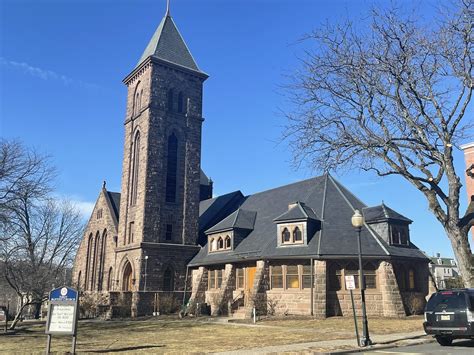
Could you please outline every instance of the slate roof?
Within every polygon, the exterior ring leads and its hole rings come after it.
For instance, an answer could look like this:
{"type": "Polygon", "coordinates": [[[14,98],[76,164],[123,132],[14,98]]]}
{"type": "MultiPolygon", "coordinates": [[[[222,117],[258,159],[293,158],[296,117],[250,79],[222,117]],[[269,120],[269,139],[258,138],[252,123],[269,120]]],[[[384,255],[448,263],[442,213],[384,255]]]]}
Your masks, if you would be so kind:
{"type": "Polygon", "coordinates": [[[120,198],[121,194],[117,192],[106,191],[114,213],[116,217],[116,218],[118,222],[120,211],[120,198]]]}
{"type": "Polygon", "coordinates": [[[315,220],[319,220],[319,219],[311,208],[305,205],[304,203],[298,201],[295,202],[293,207],[292,207],[281,215],[274,219],[274,222],[278,222],[295,221],[312,219],[315,220]]]}
{"type": "Polygon", "coordinates": [[[235,229],[242,229],[251,230],[253,229],[256,217],[256,212],[242,209],[238,209],[220,222],[209,229],[204,233],[211,234],[219,232],[224,231],[235,229]]]}
{"type": "Polygon", "coordinates": [[[381,205],[372,207],[367,207],[363,209],[363,212],[366,222],[370,223],[382,221],[393,220],[400,221],[408,223],[412,223],[412,220],[400,214],[382,203],[381,205]]]}
{"type": "Polygon", "coordinates": [[[185,68],[202,73],[202,72],[198,67],[187,46],[176,26],[171,16],[167,13],[160,23],[153,36],[148,44],[135,68],[136,68],[150,56],[164,60],[185,68]]]}
{"type": "MultiPolygon", "coordinates": [[[[322,259],[356,257],[358,253],[356,239],[356,233],[350,221],[355,209],[361,210],[367,206],[332,177],[328,175],[317,177],[248,196],[241,202],[240,209],[257,212],[253,230],[232,251],[208,253],[208,247],[203,247],[191,261],[189,265],[194,266],[225,263],[246,260],[298,258],[307,258],[312,257],[322,259]],[[308,245],[299,246],[277,246],[277,227],[274,220],[288,211],[288,205],[295,201],[303,202],[321,220],[322,228],[313,235],[308,236],[308,245]]],[[[363,226],[361,233],[361,241],[364,257],[380,258],[405,257],[427,260],[426,256],[413,244],[402,247],[389,245],[369,227],[363,226]]],[[[202,245],[208,241],[203,239],[202,245]]]]}
{"type": "Polygon", "coordinates": [[[431,263],[437,265],[442,266],[457,267],[457,265],[456,263],[452,264],[452,261],[455,259],[447,258],[442,258],[434,257],[430,257],[430,259],[431,263]]]}

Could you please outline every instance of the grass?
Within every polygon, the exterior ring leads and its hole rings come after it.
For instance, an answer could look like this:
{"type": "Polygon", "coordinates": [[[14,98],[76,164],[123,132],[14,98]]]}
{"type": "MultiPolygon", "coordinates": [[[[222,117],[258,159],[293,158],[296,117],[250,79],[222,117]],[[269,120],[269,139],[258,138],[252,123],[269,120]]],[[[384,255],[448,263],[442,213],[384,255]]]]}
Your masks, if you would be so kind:
{"type": "MultiPolygon", "coordinates": [[[[207,322],[203,319],[190,319],[180,320],[174,317],[119,321],[80,321],[78,329],[77,353],[137,352],[160,353],[195,353],[224,351],[276,345],[337,339],[345,339],[354,337],[353,322],[351,318],[331,318],[324,320],[315,320],[307,318],[264,319],[255,326],[248,324],[230,324],[207,322]]],[[[23,324],[19,326],[14,335],[0,335],[0,353],[44,353],[46,342],[44,331],[44,324],[23,324]]],[[[411,317],[406,319],[369,319],[372,334],[380,334],[398,332],[409,332],[421,329],[422,317],[411,317]]],[[[71,345],[71,336],[53,336],[51,351],[56,352],[68,352],[71,345]]]]}

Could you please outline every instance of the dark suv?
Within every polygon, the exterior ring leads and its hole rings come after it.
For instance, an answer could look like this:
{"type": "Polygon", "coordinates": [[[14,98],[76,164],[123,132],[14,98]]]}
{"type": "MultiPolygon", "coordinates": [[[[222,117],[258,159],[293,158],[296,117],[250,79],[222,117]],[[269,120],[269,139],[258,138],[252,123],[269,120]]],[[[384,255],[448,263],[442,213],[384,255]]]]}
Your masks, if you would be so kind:
{"type": "Polygon", "coordinates": [[[452,344],[453,339],[474,339],[474,289],[463,289],[443,290],[432,294],[425,308],[424,317],[425,317],[424,328],[426,333],[434,335],[439,344],[443,346],[448,346],[452,344]]]}

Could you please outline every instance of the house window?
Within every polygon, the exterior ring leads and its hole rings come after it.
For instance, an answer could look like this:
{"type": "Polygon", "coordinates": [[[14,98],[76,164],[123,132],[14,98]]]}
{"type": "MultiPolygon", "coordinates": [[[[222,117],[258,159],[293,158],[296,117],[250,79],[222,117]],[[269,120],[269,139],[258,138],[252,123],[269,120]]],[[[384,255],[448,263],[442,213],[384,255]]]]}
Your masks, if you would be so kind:
{"type": "Polygon", "coordinates": [[[288,265],[286,269],[286,287],[289,288],[294,288],[298,289],[300,285],[299,283],[299,279],[298,266],[296,265],[288,265]]]}
{"type": "Polygon", "coordinates": [[[223,273],[224,270],[220,269],[221,270],[209,270],[208,272],[209,278],[209,282],[208,289],[216,289],[220,288],[222,283],[223,273]]]}
{"type": "Polygon", "coordinates": [[[139,155],[140,151],[140,132],[138,131],[135,136],[135,137],[133,145],[133,160],[131,180],[131,198],[130,202],[132,206],[136,205],[137,200],[138,180],[138,175],[140,159],[139,155]]]}
{"type": "Polygon", "coordinates": [[[406,227],[404,226],[400,226],[392,225],[391,228],[391,234],[392,244],[405,245],[409,245],[408,235],[408,231],[406,227]]]}
{"type": "Polygon", "coordinates": [[[220,288],[222,283],[223,274],[223,270],[216,270],[216,288],[220,288]]]}
{"type": "Polygon", "coordinates": [[[285,243],[291,243],[291,236],[289,230],[285,227],[282,232],[282,242],[285,243]]]}
{"type": "Polygon", "coordinates": [[[293,242],[298,243],[298,242],[302,242],[302,233],[299,227],[295,227],[293,231],[293,242]]]}
{"type": "Polygon", "coordinates": [[[364,275],[365,285],[366,289],[375,289],[377,288],[376,275],[376,267],[377,266],[372,263],[367,263],[364,267],[364,275]]]}
{"type": "Polygon", "coordinates": [[[283,273],[282,266],[271,266],[271,287],[272,289],[277,288],[283,288],[283,273]]]}
{"type": "Polygon", "coordinates": [[[165,193],[166,202],[175,202],[176,198],[177,169],[178,149],[178,141],[176,136],[174,133],[169,136],[168,140],[167,163],[166,188],[166,195],[165,193]]]}
{"type": "Polygon", "coordinates": [[[225,249],[231,249],[231,239],[229,235],[227,235],[225,239],[225,249]]]}
{"type": "Polygon", "coordinates": [[[174,289],[174,272],[172,268],[171,267],[167,267],[163,275],[163,290],[166,291],[173,291],[174,289]]]}
{"type": "Polygon", "coordinates": [[[173,225],[171,224],[166,224],[165,239],[166,241],[170,241],[172,240],[173,230],[173,225]]]}
{"type": "Polygon", "coordinates": [[[213,238],[211,238],[209,242],[209,250],[210,252],[215,251],[215,239],[213,238]]]}
{"type": "Polygon", "coordinates": [[[347,264],[344,270],[344,276],[354,276],[355,286],[357,288],[359,288],[359,268],[357,264],[352,262],[348,264],[347,264]]]}
{"type": "Polygon", "coordinates": [[[103,215],[103,211],[102,209],[98,209],[96,215],[96,219],[101,219],[103,215]]]}
{"type": "Polygon", "coordinates": [[[408,272],[408,282],[409,290],[415,290],[416,286],[415,285],[415,273],[413,269],[410,269],[408,272]]]}
{"type": "Polygon", "coordinates": [[[311,265],[303,265],[302,268],[302,286],[304,289],[311,288],[311,284],[312,274],[311,265]]]}
{"type": "Polygon", "coordinates": [[[244,287],[244,269],[240,268],[237,268],[236,271],[236,289],[243,289],[244,287]]]}
{"type": "Polygon", "coordinates": [[[224,242],[222,237],[219,237],[217,243],[217,248],[218,250],[222,250],[224,247],[224,242]]]}

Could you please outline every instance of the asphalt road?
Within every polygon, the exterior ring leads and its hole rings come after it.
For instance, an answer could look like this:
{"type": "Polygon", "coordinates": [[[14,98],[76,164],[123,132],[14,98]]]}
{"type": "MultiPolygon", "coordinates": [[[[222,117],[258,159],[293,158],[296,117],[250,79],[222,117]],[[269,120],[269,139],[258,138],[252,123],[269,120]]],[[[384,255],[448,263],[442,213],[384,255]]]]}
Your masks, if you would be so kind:
{"type": "Polygon", "coordinates": [[[385,349],[376,350],[368,352],[363,353],[368,355],[383,354],[470,354],[470,355],[474,354],[474,340],[454,340],[452,346],[440,346],[437,342],[401,347],[397,347],[385,349]]]}

